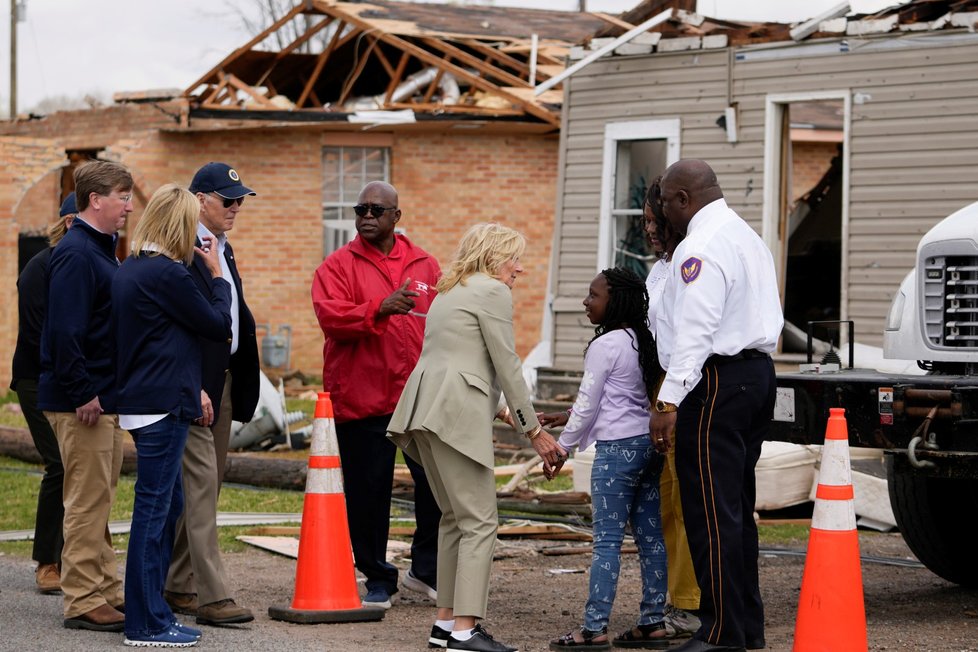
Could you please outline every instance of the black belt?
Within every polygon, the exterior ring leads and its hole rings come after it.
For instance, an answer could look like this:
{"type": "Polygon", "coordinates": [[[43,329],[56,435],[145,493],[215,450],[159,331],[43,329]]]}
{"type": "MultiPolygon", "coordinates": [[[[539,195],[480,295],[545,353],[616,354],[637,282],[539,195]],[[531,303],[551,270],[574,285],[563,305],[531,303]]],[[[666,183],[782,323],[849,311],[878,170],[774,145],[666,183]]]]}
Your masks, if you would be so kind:
{"type": "Polygon", "coordinates": [[[711,365],[715,366],[737,361],[764,358],[768,358],[770,354],[754,349],[745,349],[738,353],[731,355],[723,355],[713,354],[707,358],[705,365],[711,365]]]}

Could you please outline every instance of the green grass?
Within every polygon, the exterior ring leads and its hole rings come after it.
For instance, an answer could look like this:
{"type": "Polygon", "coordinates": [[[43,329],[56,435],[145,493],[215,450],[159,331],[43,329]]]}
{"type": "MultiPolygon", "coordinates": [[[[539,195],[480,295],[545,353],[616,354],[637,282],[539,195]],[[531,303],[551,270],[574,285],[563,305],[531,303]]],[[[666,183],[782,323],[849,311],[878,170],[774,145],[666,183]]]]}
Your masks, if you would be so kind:
{"type": "Polygon", "coordinates": [[[17,394],[9,389],[6,394],[0,397],[0,425],[10,427],[15,427],[26,428],[27,424],[20,410],[17,394]]]}
{"type": "MultiPolygon", "coordinates": [[[[0,502],[4,507],[0,512],[0,530],[28,530],[34,527],[38,488],[40,484],[42,466],[25,463],[5,457],[0,457],[0,502]]],[[[264,489],[258,490],[227,485],[222,491],[218,507],[219,511],[242,512],[301,513],[304,496],[302,492],[264,489]]],[[[127,520],[131,518],[134,498],[134,476],[121,476],[110,515],[110,520],[127,520]]],[[[244,545],[233,539],[250,526],[220,528],[219,540],[222,550],[235,551],[243,549],[244,545]]],[[[30,557],[32,548],[32,541],[0,542],[0,553],[24,557],[30,557]]],[[[117,535],[113,537],[114,548],[125,551],[129,535],[117,535]]]]}
{"type": "Polygon", "coordinates": [[[790,523],[784,524],[763,524],[758,527],[759,542],[761,546],[786,547],[806,547],[809,536],[809,527],[805,525],[790,523]]]}

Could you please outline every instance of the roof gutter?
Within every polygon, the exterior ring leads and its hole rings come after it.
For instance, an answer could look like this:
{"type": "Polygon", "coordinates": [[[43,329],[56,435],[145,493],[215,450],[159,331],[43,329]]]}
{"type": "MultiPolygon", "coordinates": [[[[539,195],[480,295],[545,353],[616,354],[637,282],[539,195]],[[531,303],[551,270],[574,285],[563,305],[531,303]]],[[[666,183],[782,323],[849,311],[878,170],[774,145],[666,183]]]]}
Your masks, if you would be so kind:
{"type": "Polygon", "coordinates": [[[538,96],[560,83],[564,80],[621,45],[630,41],[637,36],[674,17],[674,9],[668,9],[630,30],[610,43],[591,54],[559,74],[543,82],[534,89],[534,95],[538,96]]]}

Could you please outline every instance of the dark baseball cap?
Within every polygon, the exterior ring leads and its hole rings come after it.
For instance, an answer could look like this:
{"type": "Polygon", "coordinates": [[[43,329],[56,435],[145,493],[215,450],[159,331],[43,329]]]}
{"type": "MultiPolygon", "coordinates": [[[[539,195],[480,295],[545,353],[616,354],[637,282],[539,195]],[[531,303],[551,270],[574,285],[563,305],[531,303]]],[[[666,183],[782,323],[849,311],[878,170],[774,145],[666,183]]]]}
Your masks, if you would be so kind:
{"type": "Polygon", "coordinates": [[[205,193],[214,192],[223,197],[231,199],[236,199],[248,195],[255,196],[257,193],[242,184],[240,177],[236,171],[229,165],[218,162],[210,162],[199,169],[194,176],[189,188],[190,193],[201,192],[205,193]]]}
{"type": "Polygon", "coordinates": [[[76,197],[75,192],[71,192],[64,200],[60,208],[59,216],[62,217],[78,213],[76,202],[76,197]]]}

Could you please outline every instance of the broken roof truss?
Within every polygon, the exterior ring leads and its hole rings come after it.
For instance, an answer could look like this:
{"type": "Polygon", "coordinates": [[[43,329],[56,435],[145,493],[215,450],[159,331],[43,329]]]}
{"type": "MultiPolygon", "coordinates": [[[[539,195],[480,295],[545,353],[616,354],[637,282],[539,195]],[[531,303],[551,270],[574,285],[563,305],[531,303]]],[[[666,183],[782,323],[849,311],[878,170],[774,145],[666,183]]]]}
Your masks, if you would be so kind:
{"type": "Polygon", "coordinates": [[[569,12],[459,7],[388,2],[339,2],[335,0],[302,0],[288,13],[222,61],[183,92],[194,105],[205,109],[348,112],[409,109],[416,111],[488,117],[523,116],[558,126],[562,91],[551,91],[535,96],[533,87],[564,70],[563,58],[573,43],[587,37],[609,20],[607,16],[569,12]],[[295,36],[283,41],[284,32],[295,36]]]}

